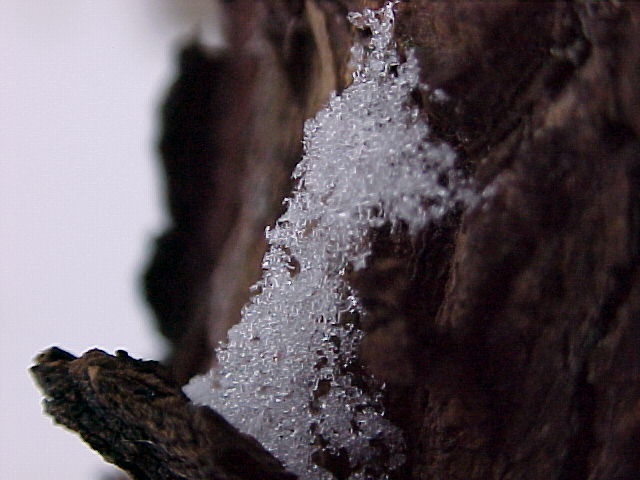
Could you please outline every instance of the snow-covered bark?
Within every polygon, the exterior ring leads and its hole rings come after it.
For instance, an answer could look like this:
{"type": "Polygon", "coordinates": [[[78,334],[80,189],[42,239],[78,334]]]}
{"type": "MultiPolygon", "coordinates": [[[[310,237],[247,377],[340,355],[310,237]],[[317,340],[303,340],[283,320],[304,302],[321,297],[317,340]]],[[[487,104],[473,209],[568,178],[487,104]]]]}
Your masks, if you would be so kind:
{"type": "Polygon", "coordinates": [[[401,223],[415,233],[461,204],[470,203],[474,194],[456,168],[456,157],[450,146],[428,142],[429,127],[411,100],[412,91],[420,88],[418,63],[411,52],[405,62],[399,59],[393,38],[393,2],[380,9],[349,14],[350,21],[360,28],[371,28],[372,36],[367,45],[353,48],[355,71],[352,84],[339,95],[333,95],[327,105],[305,125],[305,155],[293,173],[297,183],[292,197],[286,200],[287,210],[266,234],[270,247],[263,260],[263,278],[254,287],[255,294],[243,311],[242,321],[228,332],[229,342],[218,351],[219,366],[206,376],[194,379],[186,390],[196,402],[211,406],[242,430],[255,436],[293,471],[307,478],[331,478],[330,474],[317,466],[322,455],[344,458],[354,472],[350,478],[385,478],[385,473],[403,463],[403,443],[400,432],[386,420],[375,388],[368,394],[354,382],[348,364],[356,361],[357,345],[363,333],[352,323],[344,322],[348,314],[368,315],[343,279],[344,271],[364,268],[370,250],[366,235],[370,229],[389,223],[396,229],[401,223]],[[391,458],[383,465],[376,461],[383,448],[391,458]]]}

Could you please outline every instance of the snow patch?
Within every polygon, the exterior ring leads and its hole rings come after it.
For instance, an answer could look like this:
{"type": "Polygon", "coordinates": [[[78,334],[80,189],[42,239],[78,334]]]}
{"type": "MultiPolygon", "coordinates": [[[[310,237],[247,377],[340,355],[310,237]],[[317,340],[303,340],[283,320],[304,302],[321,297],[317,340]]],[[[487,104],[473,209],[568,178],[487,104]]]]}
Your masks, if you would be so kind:
{"type": "Polygon", "coordinates": [[[339,96],[332,95],[326,107],[304,125],[304,157],[292,173],[297,182],[292,197],[286,200],[287,212],[265,233],[270,247],[263,260],[263,277],[253,288],[255,294],[242,311],[242,321],[228,332],[228,343],[218,350],[219,367],[208,374],[192,380],[185,390],[194,402],[214,408],[240,429],[254,436],[292,471],[307,479],[330,479],[334,477],[317,464],[345,464],[352,471],[350,479],[384,479],[404,462],[402,433],[384,417],[380,388],[373,379],[364,379],[352,373],[355,353],[362,334],[347,319],[362,308],[342,276],[347,268],[363,269],[370,253],[366,232],[386,224],[404,224],[413,235],[457,206],[473,203],[475,196],[469,184],[455,167],[456,155],[448,145],[428,142],[429,128],[417,108],[411,105],[411,92],[419,86],[419,67],[412,53],[401,63],[393,39],[393,1],[381,9],[349,14],[349,20],[358,27],[371,29],[372,37],[367,45],[356,45],[352,51],[355,67],[352,84],[339,96]]]}

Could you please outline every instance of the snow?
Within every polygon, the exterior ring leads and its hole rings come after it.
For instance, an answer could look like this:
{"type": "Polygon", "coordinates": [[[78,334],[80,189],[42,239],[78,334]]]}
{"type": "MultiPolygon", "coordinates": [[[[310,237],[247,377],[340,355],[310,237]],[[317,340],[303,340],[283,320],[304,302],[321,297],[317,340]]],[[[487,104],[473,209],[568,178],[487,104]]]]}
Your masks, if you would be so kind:
{"type": "Polygon", "coordinates": [[[219,366],[207,375],[193,379],[185,389],[194,402],[211,406],[244,432],[253,435],[302,479],[332,479],[332,475],[315,464],[321,450],[332,456],[347,456],[353,472],[350,479],[384,479],[404,462],[402,433],[385,418],[381,397],[382,385],[369,378],[367,392],[357,385],[351,368],[362,333],[346,320],[351,312],[365,313],[343,277],[345,270],[365,268],[370,251],[366,232],[389,223],[396,227],[402,222],[413,235],[457,206],[472,204],[476,194],[456,167],[456,155],[448,145],[428,141],[429,127],[417,109],[411,106],[411,91],[420,87],[418,61],[410,51],[405,62],[400,61],[393,39],[393,1],[381,9],[349,14],[349,20],[359,28],[369,28],[373,34],[368,45],[356,45],[352,51],[355,68],[352,84],[339,96],[333,94],[325,108],[305,124],[304,156],[293,173],[297,183],[292,196],[284,201],[288,209],[272,228],[265,230],[270,247],[263,260],[263,278],[252,288],[255,294],[242,311],[242,321],[228,332],[228,343],[218,350],[219,366]]]}

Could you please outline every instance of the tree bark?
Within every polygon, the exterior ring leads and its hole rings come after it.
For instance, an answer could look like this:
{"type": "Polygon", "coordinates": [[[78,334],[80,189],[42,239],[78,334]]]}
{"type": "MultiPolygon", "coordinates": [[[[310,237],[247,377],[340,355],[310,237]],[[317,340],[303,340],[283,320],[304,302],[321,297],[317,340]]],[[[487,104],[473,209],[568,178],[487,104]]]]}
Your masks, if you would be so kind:
{"type": "MultiPolygon", "coordinates": [[[[635,1],[453,1],[407,0],[397,5],[396,34],[400,49],[414,48],[420,62],[422,79],[429,87],[415,93],[435,138],[451,144],[479,189],[488,192],[480,207],[452,215],[414,238],[382,228],[372,233],[373,253],[365,269],[348,278],[370,313],[360,355],[370,372],[387,382],[387,412],[406,434],[409,458],[398,479],[591,479],[634,479],[640,470],[640,313],[640,7],[635,1]],[[438,88],[447,93],[445,102],[433,95],[438,88]]],[[[165,105],[161,148],[173,227],[161,238],[145,279],[147,298],[156,312],[160,328],[173,344],[170,366],[178,384],[211,366],[213,346],[239,318],[240,307],[249,299],[248,287],[260,277],[260,260],[265,249],[263,230],[281,214],[281,201],[291,188],[289,173],[301,155],[302,126],[334,89],[339,91],[348,84],[348,51],[356,32],[345,22],[346,11],[381,5],[382,1],[313,0],[299,1],[230,2],[227,8],[233,32],[227,53],[213,53],[196,44],[184,48],[179,75],[165,105]]]]}
{"type": "Polygon", "coordinates": [[[264,228],[275,221],[282,212],[282,201],[291,189],[290,173],[302,154],[302,123],[318,110],[332,91],[344,88],[349,77],[347,63],[351,37],[347,24],[345,8],[331,2],[256,2],[246,0],[227,3],[230,46],[223,51],[211,51],[196,42],[186,47],[181,54],[179,75],[164,105],[160,152],[166,174],[168,203],[173,223],[170,229],[160,238],[144,279],[146,296],[157,316],[160,329],[173,345],[171,364],[177,379],[184,384],[195,372],[203,373],[211,366],[213,347],[225,337],[228,328],[239,321],[241,308],[249,299],[249,289],[261,276],[261,258],[265,251],[264,228]]]}
{"type": "Polygon", "coordinates": [[[129,473],[137,480],[251,480],[258,478],[273,480],[296,480],[296,476],[285,471],[281,463],[270,454],[251,436],[242,434],[211,409],[193,405],[174,381],[166,368],[156,362],[131,359],[125,351],[119,351],[115,357],[95,348],[78,358],[56,347],[39,354],[36,365],[30,369],[46,396],[45,409],[59,423],[79,433],[86,442],[106,459],[129,473]]]}
{"type": "MultiPolygon", "coordinates": [[[[406,2],[398,21],[401,37],[417,46],[425,83],[445,90],[452,100],[444,105],[426,100],[424,109],[437,132],[455,145],[474,173],[475,181],[496,192],[482,209],[465,212],[457,228],[431,229],[418,244],[415,259],[398,258],[408,285],[397,296],[392,326],[382,333],[372,331],[362,350],[380,377],[398,375],[379,359],[380,343],[403,359],[403,364],[415,373],[409,385],[391,392],[390,406],[412,440],[411,478],[616,479],[635,478],[640,470],[640,410],[639,290],[638,263],[640,142],[637,106],[638,65],[640,9],[632,2],[599,2],[453,2],[406,2]],[[387,334],[406,331],[406,337],[387,334]]],[[[375,266],[392,251],[382,247],[370,270],[380,276],[375,266]]]]}

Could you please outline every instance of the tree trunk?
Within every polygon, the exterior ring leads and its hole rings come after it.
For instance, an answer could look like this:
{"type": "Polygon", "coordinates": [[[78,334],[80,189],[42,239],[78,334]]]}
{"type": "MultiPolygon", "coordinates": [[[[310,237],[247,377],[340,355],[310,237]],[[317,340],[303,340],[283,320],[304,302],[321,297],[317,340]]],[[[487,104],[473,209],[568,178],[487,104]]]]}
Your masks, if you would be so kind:
{"type": "MultiPolygon", "coordinates": [[[[442,479],[633,479],[640,473],[640,88],[640,4],[620,1],[453,1],[407,0],[397,5],[396,36],[401,49],[415,48],[425,85],[416,99],[436,138],[452,144],[478,187],[489,193],[483,207],[452,215],[413,238],[384,228],[372,233],[373,253],[366,268],[348,277],[372,318],[359,353],[368,370],[386,382],[386,409],[407,437],[408,460],[399,479],[442,479]]],[[[349,48],[357,32],[345,20],[347,11],[382,5],[382,1],[312,0],[235,1],[227,5],[232,33],[228,50],[218,54],[194,43],[183,50],[179,75],[165,105],[161,148],[173,227],[160,238],[144,282],[161,330],[173,344],[170,365],[179,384],[210,367],[213,347],[240,318],[240,307],[249,299],[249,286],[259,279],[265,227],[276,221],[290,187],[290,172],[301,156],[302,123],[319,109],[332,90],[343,90],[349,80],[349,48]]]]}

